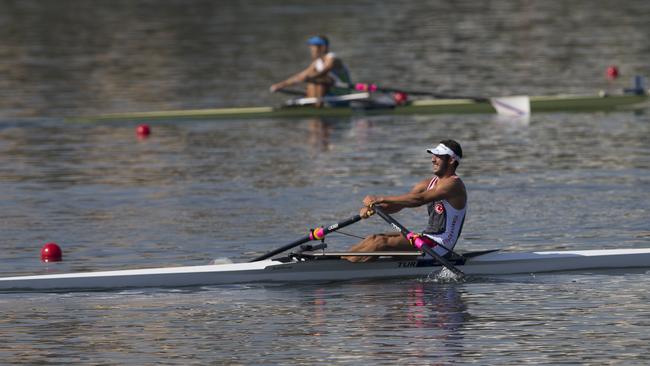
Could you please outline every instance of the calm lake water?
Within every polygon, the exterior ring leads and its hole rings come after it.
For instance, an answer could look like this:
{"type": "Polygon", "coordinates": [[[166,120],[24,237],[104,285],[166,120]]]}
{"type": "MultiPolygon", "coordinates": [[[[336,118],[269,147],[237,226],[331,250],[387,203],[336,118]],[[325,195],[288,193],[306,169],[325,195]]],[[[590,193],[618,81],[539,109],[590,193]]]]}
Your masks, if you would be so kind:
{"type": "MultiPolygon", "coordinates": [[[[282,97],[267,93],[268,86],[308,63],[304,40],[313,33],[327,33],[357,80],[455,93],[486,95],[592,92],[608,87],[603,70],[616,63],[624,76],[614,86],[623,86],[635,74],[650,75],[649,4],[643,1],[609,2],[420,2],[381,4],[360,1],[323,3],[255,1],[250,2],[166,1],[0,1],[0,275],[202,264],[218,258],[242,261],[302,237],[309,228],[338,221],[357,212],[363,195],[401,193],[432,173],[426,148],[448,137],[462,142],[465,157],[459,171],[469,189],[470,211],[458,249],[548,250],[650,247],[650,115],[647,111],[535,114],[527,121],[503,119],[494,115],[369,117],[288,120],[170,121],[152,123],[153,136],[141,141],[134,134],[139,121],[85,124],[66,123],[64,117],[92,113],[280,103],[282,97]],[[65,262],[47,266],[38,261],[40,247],[51,240],[63,246],[65,262]]],[[[650,359],[650,283],[643,273],[526,275],[444,283],[420,279],[326,283],[222,286],[201,288],[58,294],[0,294],[0,359],[7,364],[500,364],[647,364],[650,359]]],[[[379,218],[371,218],[344,231],[357,235],[390,230],[379,218]]],[[[409,228],[422,227],[425,211],[417,208],[396,216],[409,228]]],[[[349,236],[333,235],[327,241],[333,250],[345,249],[356,241],[349,236]]]]}

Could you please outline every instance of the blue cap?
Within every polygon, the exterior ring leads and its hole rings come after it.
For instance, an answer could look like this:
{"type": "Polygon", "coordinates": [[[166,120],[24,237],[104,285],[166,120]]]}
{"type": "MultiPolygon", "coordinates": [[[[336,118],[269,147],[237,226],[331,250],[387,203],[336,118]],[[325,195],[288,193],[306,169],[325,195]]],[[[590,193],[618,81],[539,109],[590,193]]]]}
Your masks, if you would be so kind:
{"type": "Polygon", "coordinates": [[[320,36],[314,36],[310,38],[307,43],[308,45],[323,46],[328,46],[328,41],[322,37],[320,36]]]}

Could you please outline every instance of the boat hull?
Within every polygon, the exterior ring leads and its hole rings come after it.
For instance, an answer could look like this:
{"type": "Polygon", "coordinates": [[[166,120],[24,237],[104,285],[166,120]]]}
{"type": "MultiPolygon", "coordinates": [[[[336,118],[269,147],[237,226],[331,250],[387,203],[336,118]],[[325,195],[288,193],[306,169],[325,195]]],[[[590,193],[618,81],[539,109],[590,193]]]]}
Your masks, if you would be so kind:
{"type": "MultiPolygon", "coordinates": [[[[353,263],[339,259],[326,259],[282,262],[277,260],[268,260],[246,263],[143,269],[11,277],[0,278],[0,291],[56,291],[109,290],[127,288],[206,286],[226,284],[249,283],[316,281],[331,281],[410,277],[424,277],[443,269],[430,259],[405,259],[386,259],[365,263],[353,263]]],[[[593,270],[621,270],[633,268],[650,268],[650,248],[638,249],[537,252],[522,253],[492,252],[467,258],[458,268],[468,275],[481,276],[593,270]]]]}
{"type": "MultiPolygon", "coordinates": [[[[276,108],[270,107],[252,107],[182,110],[124,113],[119,113],[71,119],[79,121],[124,120],[137,119],[142,120],[197,119],[236,119],[332,117],[343,117],[355,115],[407,115],[495,113],[494,109],[488,101],[477,101],[469,99],[432,99],[428,100],[417,100],[407,105],[388,108],[365,109],[361,110],[346,107],[316,108],[312,106],[300,106],[276,108]]],[[[648,100],[648,95],[619,95],[609,96],[587,95],[558,95],[530,97],[531,113],[543,112],[572,111],[609,111],[642,103],[648,100]]]]}

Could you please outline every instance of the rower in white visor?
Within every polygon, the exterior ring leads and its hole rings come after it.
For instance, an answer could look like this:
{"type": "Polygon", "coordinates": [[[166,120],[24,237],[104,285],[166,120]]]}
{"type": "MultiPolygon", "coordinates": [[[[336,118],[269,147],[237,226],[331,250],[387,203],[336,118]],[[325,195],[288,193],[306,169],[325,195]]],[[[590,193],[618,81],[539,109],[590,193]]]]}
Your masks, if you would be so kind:
{"type": "MultiPolygon", "coordinates": [[[[426,225],[418,237],[424,240],[426,244],[442,256],[447,255],[454,247],[461,233],[467,209],[467,192],[464,184],[456,172],[463,154],[460,144],[453,140],[443,140],[436,146],[426,150],[431,156],[433,176],[424,179],[412,187],[408,193],[393,196],[369,195],[364,198],[360,214],[364,219],[373,214],[372,205],[378,205],[387,213],[396,213],[405,208],[417,207],[426,205],[428,216],[426,225]]],[[[407,239],[397,232],[370,235],[352,247],[349,251],[362,252],[401,251],[415,250],[412,243],[414,238],[407,239]]],[[[369,261],[376,257],[362,256],[350,256],[345,258],[353,262],[362,261],[369,261]]]]}

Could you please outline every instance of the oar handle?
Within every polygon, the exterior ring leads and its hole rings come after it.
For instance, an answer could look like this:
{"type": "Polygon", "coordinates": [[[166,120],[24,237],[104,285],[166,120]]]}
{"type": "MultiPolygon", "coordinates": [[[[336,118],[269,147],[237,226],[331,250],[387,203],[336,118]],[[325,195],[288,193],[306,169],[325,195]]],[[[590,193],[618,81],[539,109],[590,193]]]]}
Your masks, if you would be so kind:
{"type": "MultiPolygon", "coordinates": [[[[457,275],[463,277],[464,273],[446,259],[437,253],[431,248],[426,245],[423,245],[419,248],[423,251],[434,258],[444,266],[457,275]]],[[[404,237],[409,238],[410,231],[405,227],[393,218],[388,214],[383,211],[380,207],[375,205],[373,209],[380,217],[390,224],[399,231],[404,237]]]]}
{"type": "Polygon", "coordinates": [[[322,240],[326,235],[339,229],[348,226],[361,220],[361,216],[357,214],[345,220],[326,227],[321,227],[310,230],[309,234],[293,242],[262,255],[253,259],[249,262],[254,262],[264,260],[297,246],[313,240],[322,240]]]}

